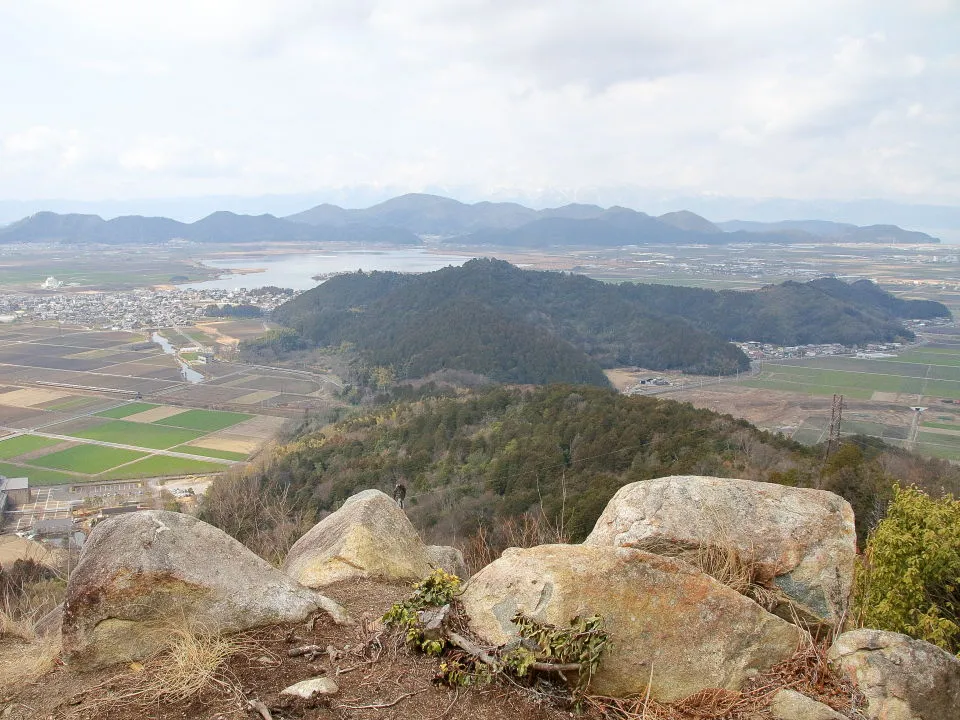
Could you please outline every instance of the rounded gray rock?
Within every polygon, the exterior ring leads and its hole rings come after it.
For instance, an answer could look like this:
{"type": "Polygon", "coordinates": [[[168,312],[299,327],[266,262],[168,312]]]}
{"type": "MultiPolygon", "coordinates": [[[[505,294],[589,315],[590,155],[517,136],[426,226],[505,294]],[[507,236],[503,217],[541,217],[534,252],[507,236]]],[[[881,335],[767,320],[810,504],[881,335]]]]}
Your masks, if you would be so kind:
{"type": "Polygon", "coordinates": [[[861,629],[844,633],[838,637],[828,652],[828,657],[859,689],[867,699],[867,716],[873,720],[946,720],[960,717],[960,659],[930,643],[897,633],[870,629],[861,629]]]}
{"type": "MultiPolygon", "coordinates": [[[[700,476],[672,476],[633,483],[621,487],[610,501],[584,544],[635,548],[668,556],[702,548],[734,551],[751,569],[760,583],[778,586],[803,619],[818,624],[836,625],[845,615],[851,596],[856,553],[856,540],[852,507],[842,498],[830,492],[746,480],[700,476]]],[[[790,620],[793,611],[784,607],[783,616],[790,620]]]]}
{"type": "Polygon", "coordinates": [[[271,624],[302,621],[319,610],[328,613],[339,623],[350,618],[337,603],[311,589],[299,585],[224,532],[187,514],[150,510],[113,517],[97,526],[84,546],[80,559],[69,579],[62,619],[63,648],[66,660],[79,670],[94,669],[115,663],[148,658],[168,645],[171,637],[184,630],[205,634],[229,633],[271,624]]]}
{"type": "Polygon", "coordinates": [[[290,550],[282,566],[285,572],[301,584],[314,588],[351,578],[371,577],[401,580],[419,580],[429,575],[433,568],[425,545],[402,509],[390,498],[379,490],[371,489],[359,493],[347,499],[339,509],[319,522],[297,541],[290,550]]]}

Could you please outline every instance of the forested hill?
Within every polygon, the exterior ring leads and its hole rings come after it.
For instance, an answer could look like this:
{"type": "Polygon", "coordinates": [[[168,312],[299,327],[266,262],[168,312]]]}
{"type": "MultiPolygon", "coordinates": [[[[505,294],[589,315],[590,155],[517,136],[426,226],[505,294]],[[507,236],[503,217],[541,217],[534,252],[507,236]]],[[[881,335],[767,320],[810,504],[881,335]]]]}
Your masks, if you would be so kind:
{"type": "MultiPolygon", "coordinates": [[[[677,474],[698,474],[752,479],[833,490],[848,498],[855,509],[861,539],[874,519],[895,478],[903,484],[918,483],[939,493],[960,490],[960,470],[944,461],[926,460],[900,450],[857,444],[842,447],[825,465],[821,449],[807,448],[785,438],[760,431],[747,422],[682,403],[648,397],[628,397],[601,388],[553,385],[525,391],[500,386],[463,397],[436,397],[378,407],[318,432],[305,432],[278,450],[270,462],[246,477],[260,487],[244,490],[282,499],[311,517],[337,507],[346,497],[370,487],[389,491],[398,478],[407,483],[410,518],[435,541],[461,541],[482,525],[492,532],[509,518],[530,512],[563,527],[574,542],[584,538],[613,493],[625,483],[677,474]]],[[[236,514],[253,520],[249,527],[234,526],[239,521],[228,513],[218,517],[218,507],[233,507],[223,496],[231,490],[226,482],[218,479],[211,491],[206,518],[249,543],[257,534],[271,535],[271,515],[236,514]]],[[[235,500],[249,505],[246,495],[235,500]]]]}
{"type": "Polygon", "coordinates": [[[371,364],[393,366],[403,376],[418,377],[443,368],[469,370],[500,381],[524,383],[567,382],[606,384],[600,368],[632,366],[710,374],[728,374],[748,368],[748,359],[728,340],[753,340],[790,345],[833,342],[848,344],[912,339],[898,318],[950,314],[941,304],[899,300],[867,281],[849,286],[840,281],[789,282],[754,292],[716,291],[658,285],[607,284],[578,275],[522,270],[501,261],[483,259],[421,275],[373,272],[337,276],[276,309],[274,319],[298,331],[306,340],[321,346],[355,345],[371,364]]]}
{"type": "Polygon", "coordinates": [[[521,270],[505,262],[485,259],[416,276],[402,276],[395,273],[360,273],[338,276],[276,309],[274,319],[297,330],[305,338],[323,347],[352,343],[375,365],[392,365],[407,376],[417,377],[442,368],[468,370],[500,381],[522,383],[571,382],[607,385],[601,368],[630,365],[724,375],[748,368],[748,360],[737,347],[683,319],[652,312],[617,287],[577,275],[521,270]]]}

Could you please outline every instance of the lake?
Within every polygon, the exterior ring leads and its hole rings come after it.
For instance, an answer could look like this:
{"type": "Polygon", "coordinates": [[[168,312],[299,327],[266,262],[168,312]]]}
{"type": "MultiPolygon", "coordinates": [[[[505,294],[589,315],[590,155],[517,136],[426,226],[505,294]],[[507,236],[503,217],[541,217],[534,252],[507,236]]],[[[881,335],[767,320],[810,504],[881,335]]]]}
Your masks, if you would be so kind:
{"type": "Polygon", "coordinates": [[[266,286],[274,286],[299,290],[309,289],[319,284],[312,276],[339,272],[368,271],[428,272],[451,266],[461,266],[470,258],[466,256],[440,255],[431,253],[422,249],[404,249],[400,250],[325,252],[284,255],[251,254],[222,259],[203,259],[205,266],[224,270],[226,274],[215,280],[186,284],[179,287],[194,289],[249,289],[266,286]],[[236,274],[228,271],[243,268],[262,268],[263,272],[236,274]]]}

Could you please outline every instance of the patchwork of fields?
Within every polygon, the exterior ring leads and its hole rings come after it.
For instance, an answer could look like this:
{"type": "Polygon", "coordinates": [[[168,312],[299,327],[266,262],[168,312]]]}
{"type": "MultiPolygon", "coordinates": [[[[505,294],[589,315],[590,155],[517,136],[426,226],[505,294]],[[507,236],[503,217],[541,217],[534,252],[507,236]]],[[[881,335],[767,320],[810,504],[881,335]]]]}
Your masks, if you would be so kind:
{"type": "MultiPolygon", "coordinates": [[[[743,386],[815,396],[843,395],[847,403],[856,406],[853,411],[845,413],[841,427],[843,435],[861,434],[881,438],[886,442],[932,456],[960,461],[960,344],[943,341],[905,349],[895,357],[881,358],[826,357],[766,363],[758,375],[742,381],[743,386]],[[919,414],[909,408],[924,408],[919,414]]],[[[793,438],[805,443],[815,443],[825,439],[830,418],[825,412],[803,421],[792,433],[793,438]]]]}
{"type": "MultiPolygon", "coordinates": [[[[265,438],[265,433],[277,432],[283,419],[209,410],[201,410],[131,401],[105,401],[107,407],[68,419],[21,428],[5,427],[6,435],[0,439],[0,474],[29,477],[32,485],[55,484],[88,480],[120,479],[219,472],[231,463],[246,460],[265,438]]],[[[4,394],[0,391],[0,408],[4,394]]]]}
{"type": "MultiPolygon", "coordinates": [[[[123,332],[98,332],[52,327],[15,325],[0,328],[0,475],[28,477],[33,486],[82,482],[220,472],[233,463],[245,460],[278,431],[285,421],[283,417],[190,407],[191,392],[205,401],[210,390],[184,382],[173,359],[157,347],[143,343],[142,335],[123,332]],[[138,392],[149,401],[137,399],[138,392]]],[[[246,388],[229,391],[227,397],[240,397],[252,391],[246,388]]]]}

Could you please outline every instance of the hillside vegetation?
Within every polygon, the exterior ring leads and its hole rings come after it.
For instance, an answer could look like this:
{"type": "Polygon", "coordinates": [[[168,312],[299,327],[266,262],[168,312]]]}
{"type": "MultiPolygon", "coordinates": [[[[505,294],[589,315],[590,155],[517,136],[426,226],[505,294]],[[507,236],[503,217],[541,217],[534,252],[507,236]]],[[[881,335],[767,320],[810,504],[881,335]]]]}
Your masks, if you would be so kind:
{"type": "MultiPolygon", "coordinates": [[[[532,514],[563,530],[563,536],[578,542],[588,533],[608,500],[620,486],[635,481],[678,474],[697,474],[752,479],[833,490],[847,498],[855,509],[861,542],[878,519],[895,478],[904,483],[919,483],[937,493],[960,490],[960,468],[879,445],[847,443],[824,466],[821,451],[760,431],[745,421],[668,400],[622,396],[612,391],[586,386],[552,385],[527,391],[499,387],[458,397],[434,397],[382,406],[317,432],[305,432],[278,450],[269,462],[244,479],[241,495],[279,498],[309,519],[334,508],[354,493],[371,487],[389,491],[398,478],[407,483],[410,518],[433,540],[458,543],[481,528],[494,533],[507,522],[532,514]]],[[[215,482],[203,517],[254,546],[254,536],[271,535],[266,517],[243,518],[229,507],[242,507],[245,501],[231,502],[235,479],[215,482]]]]}
{"type": "Polygon", "coordinates": [[[913,339],[913,334],[902,326],[900,318],[950,315],[942,304],[897,299],[866,280],[851,286],[835,279],[802,284],[790,282],[753,292],[716,291],[658,285],[602,283],[580,275],[522,270],[499,260],[477,259],[460,266],[414,276],[380,272],[340,275],[277,308],[274,319],[296,330],[305,339],[319,346],[354,345],[370,365],[392,366],[398,377],[419,377],[441,369],[466,370],[510,383],[572,382],[606,385],[601,368],[632,366],[706,374],[732,374],[749,368],[748,358],[728,340],[753,340],[790,345],[831,342],[847,344],[913,339]]]}

